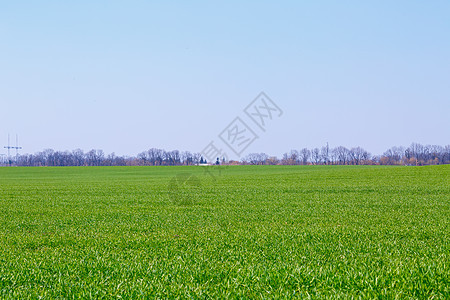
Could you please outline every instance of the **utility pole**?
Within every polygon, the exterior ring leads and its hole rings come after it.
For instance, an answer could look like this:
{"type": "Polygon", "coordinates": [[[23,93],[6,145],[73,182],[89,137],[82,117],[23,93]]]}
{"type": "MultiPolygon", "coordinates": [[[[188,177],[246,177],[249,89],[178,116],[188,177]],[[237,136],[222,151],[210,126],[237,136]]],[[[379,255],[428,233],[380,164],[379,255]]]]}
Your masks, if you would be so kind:
{"type": "Polygon", "coordinates": [[[18,144],[18,136],[16,133],[16,147],[12,147],[16,149],[16,166],[18,162],[18,155],[19,157],[18,153],[18,150],[23,148],[21,147],[19,147],[18,144]]]}
{"type": "Polygon", "coordinates": [[[10,150],[12,147],[10,145],[10,136],[8,133],[8,146],[3,147],[6,148],[8,151],[8,156],[7,154],[8,159],[8,163],[10,167],[11,166],[10,151],[10,150]]]}
{"type": "Polygon", "coordinates": [[[19,147],[18,144],[18,136],[16,133],[16,146],[10,146],[10,136],[8,133],[8,146],[3,147],[6,148],[8,151],[8,163],[10,167],[12,164],[12,162],[10,154],[10,149],[16,149],[16,162],[17,164],[18,156],[18,150],[23,148],[21,147],[19,147]]]}

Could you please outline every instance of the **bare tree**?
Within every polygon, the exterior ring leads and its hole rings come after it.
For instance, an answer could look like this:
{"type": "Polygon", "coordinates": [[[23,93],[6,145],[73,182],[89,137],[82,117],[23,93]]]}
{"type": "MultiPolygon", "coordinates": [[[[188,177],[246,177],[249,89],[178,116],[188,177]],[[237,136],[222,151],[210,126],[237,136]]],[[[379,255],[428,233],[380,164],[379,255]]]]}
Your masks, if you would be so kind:
{"type": "Polygon", "coordinates": [[[268,158],[268,155],[264,153],[251,153],[242,158],[242,162],[245,164],[257,165],[261,165],[265,164],[268,158]]]}
{"type": "Polygon", "coordinates": [[[324,165],[325,164],[329,164],[330,159],[329,154],[330,156],[329,150],[329,146],[327,142],[327,145],[321,148],[321,154],[320,152],[321,159],[324,165]]]}
{"type": "Polygon", "coordinates": [[[269,158],[269,156],[265,153],[259,153],[259,157],[260,163],[261,165],[265,165],[267,162],[269,158]]]}
{"type": "Polygon", "coordinates": [[[280,162],[276,156],[272,156],[267,159],[267,164],[270,165],[278,165],[280,162]]]}
{"type": "Polygon", "coordinates": [[[311,151],[306,148],[303,148],[300,152],[300,160],[302,165],[307,165],[309,160],[311,156],[311,151]]]}
{"type": "Polygon", "coordinates": [[[313,148],[311,152],[311,156],[313,163],[317,165],[318,163],[319,165],[321,160],[320,153],[320,152],[318,148],[313,148]]]}
{"type": "Polygon", "coordinates": [[[333,151],[336,157],[336,159],[337,163],[343,165],[347,164],[350,159],[351,159],[349,155],[349,151],[346,147],[340,146],[334,148],[333,151]]]}
{"type": "Polygon", "coordinates": [[[194,153],[193,156],[193,163],[197,165],[200,163],[201,155],[200,153],[194,153]]]}
{"type": "Polygon", "coordinates": [[[291,150],[290,153],[290,158],[289,156],[290,163],[291,165],[295,165],[299,164],[300,160],[300,155],[298,151],[296,150],[291,150]]]}
{"type": "Polygon", "coordinates": [[[192,165],[193,163],[193,154],[191,152],[187,151],[183,151],[181,154],[181,158],[184,165],[192,165]]]}
{"type": "Polygon", "coordinates": [[[284,165],[289,165],[290,159],[288,153],[284,153],[281,160],[281,164],[284,165]]]}
{"type": "Polygon", "coordinates": [[[353,164],[360,165],[361,163],[361,161],[366,160],[370,155],[367,151],[360,147],[355,147],[353,148],[352,148],[348,151],[349,157],[351,160],[353,164]]]}

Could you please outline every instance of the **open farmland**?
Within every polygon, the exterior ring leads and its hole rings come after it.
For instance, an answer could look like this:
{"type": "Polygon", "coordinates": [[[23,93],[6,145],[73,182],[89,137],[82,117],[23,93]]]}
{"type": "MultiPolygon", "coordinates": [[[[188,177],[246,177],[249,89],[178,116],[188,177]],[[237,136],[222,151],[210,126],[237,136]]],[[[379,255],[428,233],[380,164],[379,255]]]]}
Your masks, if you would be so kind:
{"type": "Polygon", "coordinates": [[[66,167],[44,168],[0,168],[0,297],[4,298],[141,297],[195,297],[242,297],[246,298],[350,296],[372,297],[380,295],[405,298],[450,298],[450,198],[450,166],[404,167],[336,166],[254,166],[196,167],[66,167]]]}

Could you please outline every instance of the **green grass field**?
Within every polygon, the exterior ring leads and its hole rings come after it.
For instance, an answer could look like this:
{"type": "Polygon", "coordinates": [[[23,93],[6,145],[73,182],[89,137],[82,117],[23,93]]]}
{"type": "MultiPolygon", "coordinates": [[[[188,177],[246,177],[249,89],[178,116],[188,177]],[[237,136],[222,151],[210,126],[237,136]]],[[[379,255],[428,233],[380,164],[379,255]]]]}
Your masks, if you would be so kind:
{"type": "Polygon", "coordinates": [[[230,167],[68,167],[42,168],[0,168],[0,298],[87,298],[112,297],[135,298],[254,298],[331,297],[446,298],[450,298],[450,181],[450,166],[403,167],[337,166],[234,166],[230,167]]]}

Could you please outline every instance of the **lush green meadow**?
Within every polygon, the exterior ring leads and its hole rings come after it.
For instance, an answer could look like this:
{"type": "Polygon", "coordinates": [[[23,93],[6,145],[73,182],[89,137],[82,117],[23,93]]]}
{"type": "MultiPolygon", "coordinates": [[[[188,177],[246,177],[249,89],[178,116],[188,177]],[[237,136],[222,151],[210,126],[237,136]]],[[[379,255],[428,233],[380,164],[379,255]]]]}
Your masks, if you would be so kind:
{"type": "Polygon", "coordinates": [[[403,167],[337,166],[257,166],[195,167],[66,167],[44,168],[0,168],[0,298],[80,298],[116,297],[199,298],[348,297],[450,298],[450,292],[450,166],[403,167]]]}

